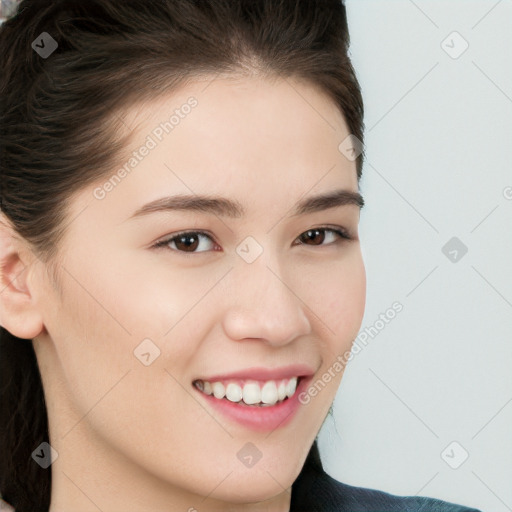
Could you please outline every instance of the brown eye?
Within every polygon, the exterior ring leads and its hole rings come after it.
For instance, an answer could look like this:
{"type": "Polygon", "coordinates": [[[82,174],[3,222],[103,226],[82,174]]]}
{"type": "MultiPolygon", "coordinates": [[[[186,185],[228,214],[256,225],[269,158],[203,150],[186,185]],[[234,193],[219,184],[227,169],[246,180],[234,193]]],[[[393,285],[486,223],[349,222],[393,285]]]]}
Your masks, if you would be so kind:
{"type": "Polygon", "coordinates": [[[214,242],[210,236],[202,232],[189,231],[187,232],[179,233],[156,243],[154,247],[159,248],[165,247],[177,252],[190,253],[206,252],[212,248],[208,249],[208,241],[210,241],[212,246],[214,246],[214,242]],[[206,240],[206,249],[203,241],[203,240],[206,240]],[[203,250],[197,250],[199,246],[203,250]]]}
{"type": "Polygon", "coordinates": [[[315,228],[305,232],[298,237],[302,244],[307,245],[317,246],[326,245],[331,245],[332,243],[336,243],[336,236],[338,237],[338,241],[342,241],[344,239],[351,239],[344,231],[340,229],[324,228],[315,228]],[[327,239],[331,239],[326,243],[322,243],[327,239]],[[330,236],[326,236],[326,233],[330,233],[330,236]]]}
{"type": "Polygon", "coordinates": [[[319,229],[315,229],[313,230],[309,230],[301,235],[300,239],[305,243],[312,242],[313,245],[321,245],[325,238],[325,234],[324,230],[319,229]]]}
{"type": "MultiPolygon", "coordinates": [[[[163,248],[186,254],[193,254],[218,250],[215,242],[211,236],[204,232],[199,231],[188,231],[175,234],[154,244],[153,248],[163,248]]],[[[330,245],[352,238],[342,229],[322,227],[309,230],[303,233],[296,239],[301,241],[298,245],[306,245],[315,246],[330,245]]]]}
{"type": "Polygon", "coordinates": [[[194,252],[197,248],[199,244],[199,237],[195,234],[183,234],[173,240],[178,250],[182,250],[188,252],[194,252]]]}

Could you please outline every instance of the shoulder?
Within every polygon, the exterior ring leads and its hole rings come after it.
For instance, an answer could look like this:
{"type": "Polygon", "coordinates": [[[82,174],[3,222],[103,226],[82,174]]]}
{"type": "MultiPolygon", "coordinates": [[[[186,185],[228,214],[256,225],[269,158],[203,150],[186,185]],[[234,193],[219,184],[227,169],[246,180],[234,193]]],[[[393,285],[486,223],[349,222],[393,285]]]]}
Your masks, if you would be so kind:
{"type": "Polygon", "coordinates": [[[342,483],[336,480],[322,470],[301,474],[292,487],[292,494],[290,512],[440,512],[481,512],[476,509],[432,498],[416,496],[397,496],[382,491],[361,487],[357,487],[342,483]]]}

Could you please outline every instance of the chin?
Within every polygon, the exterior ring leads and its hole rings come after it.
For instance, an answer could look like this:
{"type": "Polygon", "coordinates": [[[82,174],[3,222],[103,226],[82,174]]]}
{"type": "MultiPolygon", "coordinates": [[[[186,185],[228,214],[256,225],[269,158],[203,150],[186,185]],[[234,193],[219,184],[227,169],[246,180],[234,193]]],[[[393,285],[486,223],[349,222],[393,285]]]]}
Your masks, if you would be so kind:
{"type": "Polygon", "coordinates": [[[292,484],[286,485],[278,476],[264,472],[255,477],[249,473],[243,478],[243,483],[233,477],[233,473],[227,480],[224,492],[214,493],[216,499],[239,504],[259,503],[273,498],[284,492],[292,484]]]}

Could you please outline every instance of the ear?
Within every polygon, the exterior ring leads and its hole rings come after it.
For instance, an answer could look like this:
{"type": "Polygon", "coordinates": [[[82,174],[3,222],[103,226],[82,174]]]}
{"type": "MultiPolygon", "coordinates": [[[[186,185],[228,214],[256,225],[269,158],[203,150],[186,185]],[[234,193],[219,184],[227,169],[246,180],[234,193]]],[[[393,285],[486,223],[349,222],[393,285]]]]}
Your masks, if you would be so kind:
{"type": "Polygon", "coordinates": [[[42,316],[31,292],[33,271],[39,260],[35,256],[29,248],[16,233],[6,216],[0,211],[0,325],[16,337],[23,339],[32,339],[41,333],[44,328],[42,316]]]}

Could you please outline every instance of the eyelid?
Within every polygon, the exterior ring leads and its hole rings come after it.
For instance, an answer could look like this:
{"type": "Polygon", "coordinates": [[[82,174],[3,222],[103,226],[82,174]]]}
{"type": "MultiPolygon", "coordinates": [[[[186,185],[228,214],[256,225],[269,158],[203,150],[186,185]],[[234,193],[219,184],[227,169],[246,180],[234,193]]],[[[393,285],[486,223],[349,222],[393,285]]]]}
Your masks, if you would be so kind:
{"type": "MultiPolygon", "coordinates": [[[[181,231],[171,234],[152,244],[151,248],[159,249],[164,248],[170,243],[175,240],[184,235],[194,234],[199,235],[204,235],[211,239],[214,244],[218,245],[213,235],[205,230],[198,230],[190,229],[181,231]]],[[[200,251],[192,252],[188,253],[184,251],[180,251],[173,249],[169,249],[169,250],[183,254],[188,255],[197,254],[210,251],[200,251]]]]}
{"type": "MultiPolygon", "coordinates": [[[[304,234],[310,231],[316,230],[331,231],[337,234],[340,238],[338,241],[327,244],[321,244],[317,246],[313,245],[312,247],[325,247],[337,245],[341,242],[351,240],[354,238],[349,230],[341,226],[335,225],[321,225],[312,227],[299,234],[294,241],[300,238],[304,234]]],[[[211,239],[214,244],[219,245],[212,234],[205,230],[198,230],[190,229],[171,234],[156,242],[150,247],[156,249],[166,248],[167,245],[180,237],[180,236],[189,234],[204,235],[211,239]]],[[[199,251],[191,252],[181,251],[174,249],[169,249],[169,250],[188,256],[201,253],[212,252],[210,251],[199,251]]],[[[303,245],[308,246],[307,244],[301,243],[294,245],[303,245]]]]}

